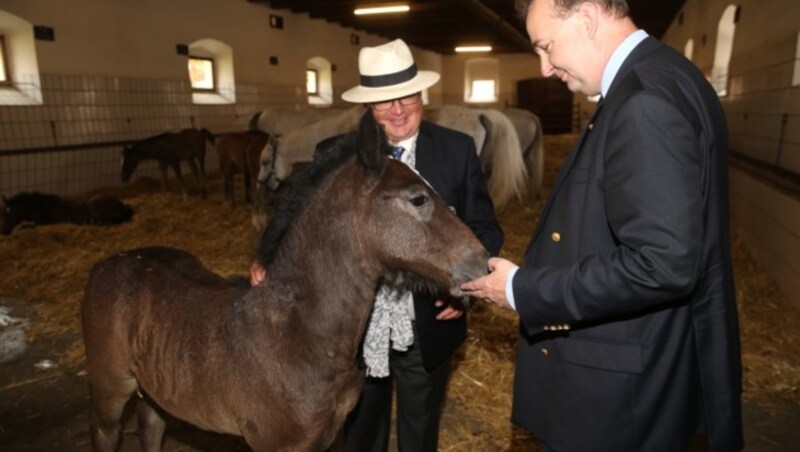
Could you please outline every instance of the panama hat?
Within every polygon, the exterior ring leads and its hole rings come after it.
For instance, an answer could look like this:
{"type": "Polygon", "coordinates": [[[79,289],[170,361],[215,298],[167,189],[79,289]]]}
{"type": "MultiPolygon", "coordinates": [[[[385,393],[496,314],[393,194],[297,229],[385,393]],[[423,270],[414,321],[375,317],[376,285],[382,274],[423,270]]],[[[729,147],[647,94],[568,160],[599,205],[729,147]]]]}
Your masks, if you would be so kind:
{"type": "Polygon", "coordinates": [[[355,103],[368,103],[385,101],[408,96],[421,91],[433,85],[441,78],[437,72],[422,70],[418,70],[409,47],[400,39],[375,47],[363,47],[359,54],[360,85],[346,91],[341,95],[344,101],[355,103]]]}

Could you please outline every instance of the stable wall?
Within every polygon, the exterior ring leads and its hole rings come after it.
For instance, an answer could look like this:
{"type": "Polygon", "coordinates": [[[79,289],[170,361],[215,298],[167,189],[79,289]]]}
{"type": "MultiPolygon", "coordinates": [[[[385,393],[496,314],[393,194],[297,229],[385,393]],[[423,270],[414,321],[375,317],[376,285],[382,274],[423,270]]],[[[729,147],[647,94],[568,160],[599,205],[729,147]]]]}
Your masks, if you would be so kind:
{"type": "MultiPolygon", "coordinates": [[[[796,0],[742,0],[735,3],[740,6],[740,17],[736,25],[729,69],[728,93],[720,99],[727,115],[731,150],[759,162],[768,168],[793,175],[800,176],[800,63],[800,20],[800,3],[796,0]]],[[[800,198],[797,191],[782,191],[769,179],[756,177],[753,172],[737,166],[730,169],[732,226],[738,229],[770,274],[776,278],[789,299],[800,306],[800,198]]],[[[719,0],[687,0],[683,8],[682,25],[677,16],[662,40],[682,52],[688,39],[694,39],[693,61],[706,75],[711,76],[717,37],[717,24],[724,10],[732,2],[719,0]]]]}
{"type": "MultiPolygon", "coordinates": [[[[357,35],[361,46],[379,45],[387,40],[281,10],[275,10],[243,0],[72,0],[66,3],[41,0],[2,0],[0,11],[30,23],[53,28],[55,40],[33,40],[39,72],[35,82],[42,95],[30,105],[3,105],[13,92],[0,86],[0,191],[4,196],[35,190],[67,195],[85,192],[101,186],[119,186],[119,152],[123,143],[187,127],[205,127],[216,133],[246,129],[251,116],[270,105],[306,106],[305,85],[306,60],[322,56],[337,68],[332,74],[334,107],[349,106],[340,100],[341,91],[358,84],[358,46],[350,43],[351,35],[357,35]],[[236,102],[210,105],[193,103],[185,56],[177,53],[176,44],[188,44],[203,39],[214,39],[232,47],[236,102]],[[270,14],[283,17],[283,29],[269,28],[270,14]],[[279,64],[270,64],[270,57],[277,57],[279,64]]],[[[434,53],[412,48],[419,67],[442,72],[440,55],[434,53]]],[[[154,162],[144,162],[136,176],[158,176],[154,162]]],[[[440,86],[434,86],[428,95],[432,103],[441,102],[440,86]]],[[[216,153],[207,152],[207,169],[216,169],[216,153]]]]}
{"type": "MultiPolygon", "coordinates": [[[[40,105],[2,106],[3,92],[0,88],[0,193],[8,196],[31,189],[70,195],[108,185],[119,185],[118,164],[120,143],[186,127],[205,127],[217,133],[245,129],[252,114],[268,106],[285,105],[307,107],[304,84],[306,61],[319,56],[332,63],[333,108],[350,106],[339,99],[343,91],[358,84],[358,52],[361,47],[385,43],[385,39],[284,10],[276,10],[244,0],[72,0],[66,3],[43,0],[2,0],[0,10],[33,24],[53,28],[55,41],[33,40],[40,77],[36,83],[41,92],[40,105]],[[186,56],[176,54],[176,44],[190,44],[201,39],[214,39],[232,48],[236,102],[212,105],[194,104],[186,70],[186,56]],[[283,18],[283,29],[269,28],[269,18],[273,14],[283,18]],[[68,152],[43,152],[47,147],[73,146],[68,152]],[[358,36],[359,45],[350,44],[352,35],[358,36]],[[270,64],[270,57],[277,57],[278,65],[270,64]],[[82,143],[95,145],[80,150],[82,143]],[[38,154],[25,154],[33,148],[38,154]]],[[[428,90],[428,103],[434,106],[446,103],[463,104],[464,64],[470,56],[447,56],[412,48],[418,67],[442,73],[442,81],[428,90]]],[[[499,101],[483,107],[515,106],[517,80],[539,75],[539,60],[532,54],[491,55],[499,60],[499,101]]],[[[157,177],[156,165],[146,161],[136,174],[157,177]]],[[[217,157],[209,151],[207,167],[214,169],[217,157]]]]}

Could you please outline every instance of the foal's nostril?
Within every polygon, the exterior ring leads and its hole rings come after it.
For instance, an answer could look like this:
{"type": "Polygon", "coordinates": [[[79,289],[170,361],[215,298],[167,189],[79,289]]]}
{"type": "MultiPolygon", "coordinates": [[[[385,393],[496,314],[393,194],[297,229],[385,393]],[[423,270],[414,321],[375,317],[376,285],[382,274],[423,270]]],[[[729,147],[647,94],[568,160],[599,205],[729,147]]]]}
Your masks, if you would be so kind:
{"type": "Polygon", "coordinates": [[[465,280],[471,280],[486,275],[488,272],[487,264],[489,257],[488,252],[482,247],[477,247],[471,246],[462,250],[459,262],[456,268],[456,275],[461,278],[468,278],[465,280]]]}

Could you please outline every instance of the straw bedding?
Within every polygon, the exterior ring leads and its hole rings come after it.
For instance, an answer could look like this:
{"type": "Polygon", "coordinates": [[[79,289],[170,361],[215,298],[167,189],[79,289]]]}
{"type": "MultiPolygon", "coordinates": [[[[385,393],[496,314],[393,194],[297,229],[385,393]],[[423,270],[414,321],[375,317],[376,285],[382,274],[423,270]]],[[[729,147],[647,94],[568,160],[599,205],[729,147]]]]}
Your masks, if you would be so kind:
{"type": "MultiPolygon", "coordinates": [[[[148,245],[167,245],[187,250],[198,256],[211,269],[225,276],[246,276],[256,235],[251,223],[249,208],[241,205],[231,210],[222,200],[221,179],[213,178],[211,198],[204,200],[194,196],[184,200],[175,185],[169,193],[162,193],[154,181],[140,180],[125,189],[103,191],[118,196],[135,208],[134,221],[114,227],[59,225],[17,230],[9,237],[0,237],[0,299],[24,300],[33,306],[35,320],[28,330],[29,341],[63,337],[51,356],[57,356],[62,367],[77,372],[83,368],[83,346],[80,336],[79,305],[90,268],[97,261],[118,251],[148,245]]],[[[442,426],[440,450],[532,450],[532,439],[509,423],[514,353],[517,331],[517,320],[512,312],[477,303],[470,313],[469,338],[459,354],[452,376],[442,426]]],[[[733,249],[742,338],[745,385],[744,397],[768,410],[779,402],[800,404],[800,312],[781,292],[775,281],[763,272],[757,260],[734,230],[733,249]]],[[[507,238],[501,256],[519,263],[545,201],[530,198],[513,202],[498,216],[507,238]]],[[[575,140],[575,135],[545,136],[545,193],[553,182],[557,168],[575,140]]]]}

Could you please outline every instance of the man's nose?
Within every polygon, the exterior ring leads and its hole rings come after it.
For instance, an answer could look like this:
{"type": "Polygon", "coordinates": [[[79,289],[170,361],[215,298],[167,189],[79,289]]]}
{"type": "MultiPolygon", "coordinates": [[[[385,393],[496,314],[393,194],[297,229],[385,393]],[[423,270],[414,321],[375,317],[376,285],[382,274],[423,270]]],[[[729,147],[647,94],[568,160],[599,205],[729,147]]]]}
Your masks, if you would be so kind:
{"type": "Polygon", "coordinates": [[[390,109],[393,113],[399,114],[403,112],[405,107],[401,104],[399,99],[396,99],[392,101],[392,103],[390,109]]]}
{"type": "Polygon", "coordinates": [[[540,62],[542,75],[545,77],[551,77],[554,73],[554,66],[550,62],[548,57],[544,55],[540,55],[540,62]]]}

